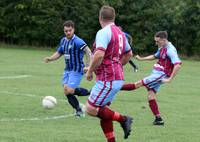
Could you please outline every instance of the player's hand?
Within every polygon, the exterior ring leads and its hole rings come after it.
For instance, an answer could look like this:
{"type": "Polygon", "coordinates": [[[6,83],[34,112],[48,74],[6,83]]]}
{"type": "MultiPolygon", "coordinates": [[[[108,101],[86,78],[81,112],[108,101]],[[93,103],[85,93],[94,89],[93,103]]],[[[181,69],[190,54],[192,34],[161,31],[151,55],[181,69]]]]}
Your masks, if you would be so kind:
{"type": "Polygon", "coordinates": [[[137,55],[134,57],[138,60],[142,60],[142,58],[138,55],[137,55]]]}
{"type": "Polygon", "coordinates": [[[51,57],[45,57],[44,60],[45,63],[47,63],[51,61],[50,58],[51,57]]]}
{"type": "Polygon", "coordinates": [[[171,78],[164,78],[163,80],[162,78],[162,83],[170,83],[171,82],[171,78]]]}
{"type": "Polygon", "coordinates": [[[88,73],[87,72],[89,68],[90,67],[84,67],[83,69],[84,73],[88,73]]]}
{"type": "Polygon", "coordinates": [[[90,81],[93,79],[93,73],[92,73],[88,71],[86,73],[86,78],[89,82],[90,81]]]}

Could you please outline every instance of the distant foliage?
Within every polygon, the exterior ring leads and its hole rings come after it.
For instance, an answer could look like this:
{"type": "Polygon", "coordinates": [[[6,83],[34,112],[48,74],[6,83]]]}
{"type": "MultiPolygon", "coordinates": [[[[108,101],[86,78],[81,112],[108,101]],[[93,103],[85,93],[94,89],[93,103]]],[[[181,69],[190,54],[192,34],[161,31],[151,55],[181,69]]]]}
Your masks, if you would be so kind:
{"type": "Polygon", "coordinates": [[[76,0],[72,1],[60,0],[53,1],[45,0],[0,0],[0,40],[3,42],[15,44],[26,44],[40,46],[49,46],[54,47],[58,45],[60,39],[63,35],[63,27],[62,25],[64,21],[70,19],[76,22],[76,34],[85,39],[85,40],[91,48],[96,33],[100,27],[98,20],[98,13],[101,6],[106,4],[113,6],[116,10],[117,15],[116,20],[116,24],[121,26],[124,30],[133,36],[133,44],[136,53],[151,53],[155,50],[153,38],[155,32],[161,30],[167,30],[169,33],[169,38],[175,45],[180,53],[190,56],[195,55],[200,56],[200,1],[194,0],[170,0],[166,1],[162,0],[111,0],[108,1],[104,0],[93,1],[95,0],[76,0]]]}
{"type": "Polygon", "coordinates": [[[176,13],[178,13],[174,16],[173,25],[174,25],[173,29],[173,33],[174,37],[176,40],[176,46],[180,49],[181,53],[185,54],[188,56],[196,55],[200,56],[200,1],[194,0],[185,0],[187,1],[180,2],[178,6],[177,5],[176,13]]]}

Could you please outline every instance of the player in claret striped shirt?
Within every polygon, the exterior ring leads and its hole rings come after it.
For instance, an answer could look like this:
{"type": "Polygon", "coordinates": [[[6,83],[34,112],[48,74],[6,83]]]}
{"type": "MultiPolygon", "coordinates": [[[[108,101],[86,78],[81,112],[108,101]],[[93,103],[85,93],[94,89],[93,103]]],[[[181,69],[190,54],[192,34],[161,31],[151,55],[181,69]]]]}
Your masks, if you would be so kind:
{"type": "Polygon", "coordinates": [[[99,13],[99,21],[102,29],[97,32],[94,47],[94,55],[90,65],[86,74],[87,80],[91,81],[93,73],[97,74],[96,75],[96,82],[91,91],[90,95],[86,104],[86,110],[89,115],[99,118],[102,129],[107,140],[107,142],[116,142],[115,138],[113,125],[113,121],[116,121],[121,124],[124,132],[124,138],[127,139],[130,134],[131,130],[132,118],[129,116],[125,116],[117,112],[110,109],[109,106],[115,98],[116,94],[122,86],[124,82],[124,75],[122,65],[125,65],[129,60],[132,55],[132,52],[129,44],[124,34],[114,22],[115,20],[115,11],[113,7],[107,6],[103,6],[99,13]]]}
{"type": "Polygon", "coordinates": [[[76,109],[76,116],[80,117],[84,115],[82,110],[77,99],[74,95],[83,96],[89,95],[89,91],[86,89],[78,87],[81,81],[83,75],[84,61],[84,55],[85,53],[87,58],[86,65],[89,65],[91,56],[91,52],[89,48],[83,39],[79,38],[78,36],[74,34],[75,28],[74,22],[70,20],[68,20],[63,24],[65,36],[61,39],[60,44],[56,51],[53,55],[49,57],[45,57],[44,59],[46,63],[59,59],[63,54],[64,56],[66,65],[64,70],[62,82],[64,89],[64,93],[67,98],[70,105],[75,109],[76,109]]]}
{"type": "Polygon", "coordinates": [[[172,44],[172,43],[168,41],[168,35],[166,31],[160,31],[155,34],[154,38],[155,42],[158,47],[157,51],[154,55],[150,55],[146,57],[140,57],[138,54],[135,58],[141,61],[145,60],[149,60],[158,59],[157,63],[155,64],[154,65],[151,75],[135,83],[131,84],[124,84],[121,89],[122,90],[133,90],[138,88],[142,86],[146,87],[148,91],[148,98],[149,106],[153,113],[155,117],[155,119],[153,123],[153,125],[164,125],[164,121],[161,117],[155,96],[156,94],[159,90],[162,83],[168,83],[172,81],[172,80],[178,72],[181,66],[181,61],[178,56],[176,49],[172,44]]]}

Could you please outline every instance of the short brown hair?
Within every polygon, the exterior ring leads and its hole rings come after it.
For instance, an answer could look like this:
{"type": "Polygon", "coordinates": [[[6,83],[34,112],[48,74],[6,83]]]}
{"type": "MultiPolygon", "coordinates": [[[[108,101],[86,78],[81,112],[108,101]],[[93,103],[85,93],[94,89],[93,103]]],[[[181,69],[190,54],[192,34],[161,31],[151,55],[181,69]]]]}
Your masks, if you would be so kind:
{"type": "Polygon", "coordinates": [[[115,17],[115,9],[113,7],[109,6],[102,6],[100,10],[99,15],[103,20],[104,21],[113,21],[114,23],[115,17]]]}
{"type": "Polygon", "coordinates": [[[66,27],[64,26],[69,27],[70,27],[74,28],[75,26],[74,22],[72,20],[68,20],[63,23],[63,27],[66,27]]]}
{"type": "Polygon", "coordinates": [[[168,35],[167,31],[158,31],[154,36],[154,37],[158,37],[162,39],[168,39],[168,35]]]}

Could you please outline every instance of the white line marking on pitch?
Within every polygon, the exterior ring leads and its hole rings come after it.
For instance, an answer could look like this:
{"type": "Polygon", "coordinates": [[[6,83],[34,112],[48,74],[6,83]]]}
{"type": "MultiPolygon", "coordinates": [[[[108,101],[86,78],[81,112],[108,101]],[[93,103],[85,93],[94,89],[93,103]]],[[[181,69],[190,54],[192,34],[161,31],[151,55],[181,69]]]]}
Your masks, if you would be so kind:
{"type": "MultiPolygon", "coordinates": [[[[76,114],[69,114],[67,115],[53,116],[49,117],[41,118],[34,117],[36,118],[22,118],[6,119],[4,118],[0,119],[0,122],[13,122],[28,121],[36,121],[49,120],[53,120],[65,118],[71,117],[75,115],[76,114]]],[[[21,96],[32,97],[43,98],[44,96],[39,97],[39,96],[31,94],[16,93],[12,92],[4,91],[0,91],[0,93],[1,93],[9,95],[14,95],[21,96]]],[[[59,99],[59,101],[66,101],[63,99],[59,99]]]]}
{"type": "Polygon", "coordinates": [[[8,119],[2,118],[4,119],[0,119],[0,122],[13,122],[28,121],[36,121],[49,120],[53,120],[66,118],[74,116],[74,114],[69,114],[67,115],[53,116],[52,117],[38,118],[37,117],[33,118],[20,118],[8,119]]]}
{"type": "MultiPolygon", "coordinates": [[[[32,97],[41,98],[41,99],[45,96],[38,96],[33,94],[25,93],[18,93],[6,91],[0,91],[0,93],[1,93],[9,95],[23,96],[30,97],[32,97]]],[[[66,100],[62,99],[56,99],[63,102],[66,102],[66,100]]]]}
{"type": "Polygon", "coordinates": [[[19,93],[17,93],[5,91],[0,91],[0,93],[3,93],[9,95],[14,95],[21,96],[34,97],[38,97],[36,95],[30,94],[25,93],[27,94],[19,93]]]}
{"type": "Polygon", "coordinates": [[[13,79],[24,78],[31,77],[31,75],[19,75],[17,76],[1,76],[0,79],[13,79]]]}

